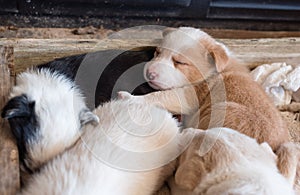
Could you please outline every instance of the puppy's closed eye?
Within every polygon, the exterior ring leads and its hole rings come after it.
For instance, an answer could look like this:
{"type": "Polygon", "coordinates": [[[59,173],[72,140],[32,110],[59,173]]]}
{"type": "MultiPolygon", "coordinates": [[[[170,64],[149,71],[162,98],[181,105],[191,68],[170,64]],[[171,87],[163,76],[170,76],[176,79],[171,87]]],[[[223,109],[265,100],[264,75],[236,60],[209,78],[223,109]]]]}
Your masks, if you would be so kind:
{"type": "Polygon", "coordinates": [[[181,65],[185,66],[190,65],[188,63],[182,60],[179,60],[175,58],[173,58],[173,62],[175,66],[177,65],[181,65]]]}
{"type": "Polygon", "coordinates": [[[185,65],[185,66],[189,64],[184,62],[173,60],[175,61],[173,61],[175,65],[185,65]]]}

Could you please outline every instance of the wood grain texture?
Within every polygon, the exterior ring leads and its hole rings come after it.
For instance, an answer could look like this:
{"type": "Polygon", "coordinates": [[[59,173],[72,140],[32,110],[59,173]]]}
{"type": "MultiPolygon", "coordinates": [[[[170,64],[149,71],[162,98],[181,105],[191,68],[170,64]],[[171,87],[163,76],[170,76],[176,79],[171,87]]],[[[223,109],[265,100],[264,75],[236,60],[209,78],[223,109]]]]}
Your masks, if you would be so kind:
{"type": "MultiPolygon", "coordinates": [[[[20,183],[18,153],[16,143],[9,129],[8,122],[0,117],[0,195],[7,195],[16,194],[20,186],[20,183]]],[[[7,101],[8,97],[11,87],[14,83],[13,71],[9,71],[13,69],[13,47],[0,46],[0,108],[1,110],[7,101]]]]}
{"type": "MultiPolygon", "coordinates": [[[[0,39],[0,45],[13,45],[15,50],[15,71],[19,72],[29,67],[50,61],[56,58],[96,51],[111,49],[128,49],[145,46],[156,46],[162,40],[158,39],[134,39],[126,38],[124,39],[105,39],[101,40],[95,39],[0,39]]],[[[294,37],[296,38],[286,38],[272,39],[268,38],[256,39],[218,39],[222,42],[227,45],[234,54],[249,67],[252,68],[264,63],[281,62],[285,62],[293,64],[299,64],[300,60],[300,38],[294,37]]]]}

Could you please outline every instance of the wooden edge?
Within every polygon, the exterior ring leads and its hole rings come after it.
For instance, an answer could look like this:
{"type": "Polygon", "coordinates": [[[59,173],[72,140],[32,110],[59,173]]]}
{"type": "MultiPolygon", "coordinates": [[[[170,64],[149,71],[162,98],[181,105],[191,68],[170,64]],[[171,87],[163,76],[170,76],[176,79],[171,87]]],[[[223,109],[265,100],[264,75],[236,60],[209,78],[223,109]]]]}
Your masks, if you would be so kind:
{"type": "MultiPolygon", "coordinates": [[[[137,47],[151,46],[155,46],[159,44],[161,40],[159,39],[104,39],[100,40],[94,39],[0,39],[0,45],[13,45],[15,50],[15,69],[16,73],[20,72],[29,67],[48,62],[57,58],[90,52],[114,49],[122,49],[124,50],[133,49],[137,47]]],[[[300,62],[300,37],[290,37],[286,38],[273,39],[269,38],[255,39],[218,39],[218,41],[223,42],[239,60],[243,61],[245,65],[253,69],[258,66],[265,63],[281,62],[285,62],[289,64],[296,65],[300,62]]]]}
{"type": "MultiPolygon", "coordinates": [[[[12,135],[7,121],[1,118],[0,119],[0,178],[1,176],[0,183],[0,195],[10,195],[16,194],[19,189],[20,185],[19,160],[18,157],[18,151],[16,143],[14,138],[12,135]]],[[[13,68],[14,66],[13,47],[7,46],[0,46],[0,107],[1,111],[7,101],[10,90],[14,83],[14,78],[12,74],[14,74],[13,68]]]]}

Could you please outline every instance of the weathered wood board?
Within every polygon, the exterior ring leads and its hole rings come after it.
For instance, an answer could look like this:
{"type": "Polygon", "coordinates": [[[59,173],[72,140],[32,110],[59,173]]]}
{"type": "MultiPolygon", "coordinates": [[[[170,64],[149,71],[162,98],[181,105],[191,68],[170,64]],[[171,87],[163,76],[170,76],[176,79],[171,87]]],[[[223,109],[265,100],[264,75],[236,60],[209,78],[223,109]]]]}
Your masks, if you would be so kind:
{"type": "MultiPolygon", "coordinates": [[[[12,195],[16,193],[20,186],[19,164],[18,157],[18,152],[16,144],[14,139],[9,129],[8,123],[0,117],[0,195],[12,195]]],[[[11,47],[0,46],[0,109],[2,109],[8,98],[9,93],[11,88],[14,84],[14,76],[10,71],[11,68],[13,68],[13,48],[11,47]]]]}
{"type": "MultiPolygon", "coordinates": [[[[19,72],[33,65],[36,65],[50,61],[56,58],[89,52],[111,49],[129,49],[144,46],[155,46],[160,43],[160,39],[105,39],[101,40],[93,39],[0,39],[0,45],[10,45],[14,46],[15,52],[15,71],[19,72]]],[[[285,62],[293,64],[300,64],[300,40],[299,36],[294,38],[286,38],[272,39],[268,38],[260,39],[218,39],[222,42],[227,45],[234,54],[248,66],[252,68],[264,63],[281,62],[285,62]]]]}

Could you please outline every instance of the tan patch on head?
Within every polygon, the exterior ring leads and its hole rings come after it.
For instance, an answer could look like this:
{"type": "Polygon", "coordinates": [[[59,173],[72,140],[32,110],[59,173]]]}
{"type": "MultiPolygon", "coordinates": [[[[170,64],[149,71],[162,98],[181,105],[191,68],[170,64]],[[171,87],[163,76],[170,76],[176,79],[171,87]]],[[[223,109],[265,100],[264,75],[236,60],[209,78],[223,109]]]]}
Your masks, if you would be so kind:
{"type": "MultiPolygon", "coordinates": [[[[229,57],[226,51],[225,46],[219,43],[207,34],[199,30],[198,35],[193,42],[191,40],[192,38],[186,35],[187,42],[182,41],[177,44],[182,44],[173,49],[177,51],[172,53],[172,60],[175,68],[182,72],[185,76],[189,82],[195,82],[200,81],[208,77],[216,71],[221,72],[225,69],[228,63],[229,57]]],[[[173,29],[168,31],[167,35],[172,34],[175,30],[173,29]]],[[[183,32],[180,36],[184,36],[183,32]]],[[[174,36],[173,39],[177,37],[174,36]]],[[[181,37],[182,40],[184,40],[183,38],[181,37]]]]}
{"type": "Polygon", "coordinates": [[[200,69],[199,69],[197,65],[193,64],[196,62],[192,59],[190,59],[184,56],[188,56],[184,54],[177,54],[172,57],[173,63],[176,69],[178,69],[186,78],[190,83],[194,83],[196,82],[204,79],[200,69]]]}
{"type": "Polygon", "coordinates": [[[195,83],[206,79],[217,72],[223,71],[228,63],[228,57],[225,46],[222,45],[216,41],[204,32],[193,28],[181,28],[179,29],[166,29],[163,34],[164,38],[161,44],[157,49],[155,53],[155,57],[147,64],[146,68],[147,78],[152,81],[150,83],[160,89],[166,89],[176,87],[180,87],[190,83],[195,83]]]}
{"type": "Polygon", "coordinates": [[[229,59],[228,55],[225,49],[225,46],[222,45],[216,41],[208,35],[207,36],[201,39],[200,40],[200,44],[204,46],[212,57],[214,61],[214,65],[216,66],[216,70],[219,72],[221,72],[225,69],[229,59]]]}

